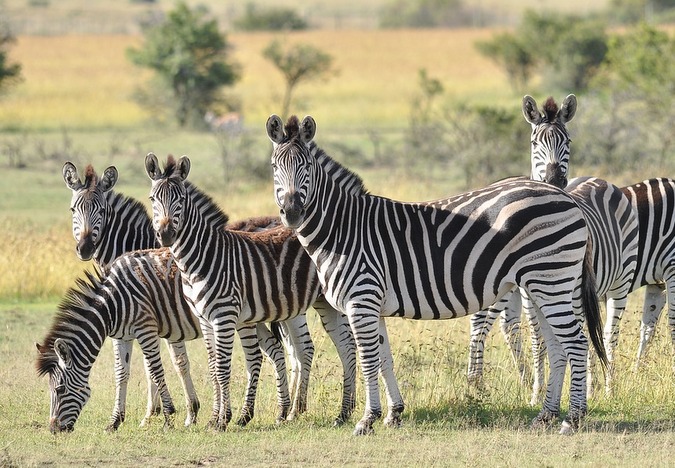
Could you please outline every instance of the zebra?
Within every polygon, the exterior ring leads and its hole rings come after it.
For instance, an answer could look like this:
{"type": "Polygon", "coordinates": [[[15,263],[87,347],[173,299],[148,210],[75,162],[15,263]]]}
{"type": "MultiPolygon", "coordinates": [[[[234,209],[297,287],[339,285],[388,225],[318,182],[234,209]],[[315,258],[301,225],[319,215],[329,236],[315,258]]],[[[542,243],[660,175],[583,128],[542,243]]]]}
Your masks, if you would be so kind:
{"type": "MultiPolygon", "coordinates": [[[[585,215],[590,232],[593,249],[593,262],[598,296],[606,298],[607,305],[604,340],[609,366],[605,375],[605,392],[611,394],[614,375],[614,353],[618,343],[619,324],[626,306],[636,266],[638,251],[638,221],[629,199],[623,193],[620,188],[602,179],[589,177],[572,179],[568,185],[568,164],[571,141],[565,125],[574,117],[577,106],[576,96],[569,94],[559,109],[553,98],[549,97],[540,112],[534,99],[530,96],[524,96],[522,110],[526,120],[532,126],[531,145],[532,179],[541,180],[564,189],[575,199],[585,215]]],[[[479,380],[482,369],[482,343],[495,316],[503,309],[504,322],[510,324],[511,329],[506,331],[507,343],[520,344],[511,336],[520,331],[513,325],[519,321],[520,307],[503,307],[503,301],[483,314],[472,317],[469,368],[469,380],[479,380]]],[[[543,357],[539,334],[535,331],[532,335],[535,367],[532,398],[531,403],[536,403],[543,378],[543,367],[540,361],[543,357]]],[[[511,346],[513,355],[518,357],[519,370],[524,377],[522,355],[519,349],[511,346]]],[[[534,316],[527,313],[531,328],[537,329],[534,316]]],[[[530,307],[526,297],[524,301],[526,312],[530,307]]],[[[593,386],[589,383],[589,392],[593,386]]]]}
{"type": "MultiPolygon", "coordinates": [[[[64,180],[72,192],[73,234],[77,242],[78,257],[83,260],[93,259],[103,269],[107,269],[112,261],[124,252],[157,247],[157,239],[150,219],[142,203],[112,191],[118,177],[117,170],[112,166],[107,168],[99,180],[92,166],[88,166],[82,183],[73,164],[67,161],[63,169],[64,180]]],[[[239,328],[238,332],[246,355],[248,382],[245,401],[238,424],[246,425],[253,417],[256,388],[262,360],[257,344],[259,340],[265,354],[274,363],[279,403],[278,421],[292,419],[306,408],[306,389],[314,350],[304,316],[280,326],[284,339],[292,354],[292,380],[293,395],[289,398],[283,353],[275,337],[264,326],[239,328]],[[291,399],[294,407],[289,409],[291,399]]],[[[189,371],[189,363],[181,330],[177,329],[166,337],[172,360],[183,385],[187,408],[186,425],[195,424],[199,403],[189,371]]],[[[132,342],[113,340],[115,357],[116,395],[113,411],[107,430],[116,430],[125,418],[125,404],[132,342]]],[[[185,320],[192,321],[195,330],[200,330],[198,322],[183,299],[181,282],[170,283],[156,282],[171,289],[162,292],[162,296],[174,298],[174,304],[154,313],[161,317],[173,314],[186,315],[185,320]]],[[[279,225],[278,218],[261,217],[229,225],[228,229],[257,230],[279,225]]],[[[148,407],[142,425],[146,424],[151,416],[159,413],[160,404],[156,387],[148,373],[148,407]]],[[[140,289],[138,294],[156,294],[148,289],[140,289]]],[[[325,325],[335,334],[334,328],[329,321],[325,325]]]]}
{"type": "Polygon", "coordinates": [[[274,180],[274,196],[284,224],[293,229],[317,267],[326,299],[336,308],[347,315],[355,337],[365,382],[366,400],[364,416],[355,426],[354,435],[373,433],[373,423],[382,415],[378,385],[378,371],[383,374],[389,407],[385,425],[398,426],[405,406],[393,373],[391,353],[383,317],[395,316],[416,319],[455,318],[479,311],[517,286],[524,288],[534,302],[548,346],[550,377],[542,409],[532,422],[534,427],[546,426],[559,414],[565,365],[569,362],[571,371],[570,408],[560,432],[573,432],[586,412],[586,360],[589,344],[574,310],[583,310],[592,342],[602,364],[606,361],[601,335],[601,323],[590,260],[588,231],[582,212],[569,196],[553,186],[532,181],[511,181],[445,199],[419,203],[406,203],[368,194],[360,177],[331,158],[313,142],[317,125],[310,115],[301,121],[294,115],[285,124],[274,114],[267,120],[266,129],[273,146],[271,158],[274,180]]]}
{"type": "Polygon", "coordinates": [[[183,289],[194,314],[199,317],[208,353],[209,367],[214,389],[213,413],[208,425],[217,430],[226,430],[228,421],[230,367],[234,328],[237,323],[250,324],[291,319],[304,314],[310,305],[322,314],[330,316],[335,327],[332,337],[343,361],[344,385],[341,412],[334,424],[340,424],[348,419],[355,405],[356,346],[348,322],[322,298],[318,277],[311,261],[294,235],[282,226],[257,233],[229,231],[222,229],[229,219],[211,198],[186,180],[190,169],[190,161],[185,155],[177,161],[171,155],[167,159],[164,172],[160,172],[158,158],[150,152],[145,159],[146,172],[152,181],[150,193],[153,215],[153,226],[163,246],[169,247],[182,276],[183,289]],[[335,340],[336,331],[341,340],[335,340]]]}

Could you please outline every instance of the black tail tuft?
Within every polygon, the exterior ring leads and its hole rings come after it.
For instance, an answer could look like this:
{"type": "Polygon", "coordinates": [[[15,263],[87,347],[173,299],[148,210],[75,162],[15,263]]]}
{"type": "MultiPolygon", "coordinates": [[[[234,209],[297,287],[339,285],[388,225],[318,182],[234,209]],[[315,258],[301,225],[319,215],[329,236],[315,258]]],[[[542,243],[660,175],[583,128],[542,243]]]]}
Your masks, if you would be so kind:
{"type": "Polygon", "coordinates": [[[589,237],[587,244],[582,275],[582,292],[581,296],[583,313],[584,313],[589,334],[590,340],[604,369],[608,368],[608,362],[603,340],[603,327],[596,289],[596,284],[592,261],[592,245],[589,237]]]}

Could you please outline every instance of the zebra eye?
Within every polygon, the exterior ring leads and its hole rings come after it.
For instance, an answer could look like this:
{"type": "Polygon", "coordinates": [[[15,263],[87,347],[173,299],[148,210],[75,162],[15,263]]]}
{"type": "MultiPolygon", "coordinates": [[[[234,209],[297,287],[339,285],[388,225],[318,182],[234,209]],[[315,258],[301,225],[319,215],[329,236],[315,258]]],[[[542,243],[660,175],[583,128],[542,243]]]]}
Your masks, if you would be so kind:
{"type": "Polygon", "coordinates": [[[149,201],[152,203],[156,202],[155,201],[155,197],[151,195],[149,197],[149,201]]]}
{"type": "Polygon", "coordinates": [[[276,170],[277,168],[277,164],[275,162],[271,162],[271,166],[273,170],[276,170]]]}
{"type": "Polygon", "coordinates": [[[63,395],[61,394],[65,393],[65,385],[61,384],[55,387],[55,392],[59,395],[63,395]]]}
{"type": "Polygon", "coordinates": [[[75,213],[75,208],[73,207],[70,208],[71,213],[75,213]]]}

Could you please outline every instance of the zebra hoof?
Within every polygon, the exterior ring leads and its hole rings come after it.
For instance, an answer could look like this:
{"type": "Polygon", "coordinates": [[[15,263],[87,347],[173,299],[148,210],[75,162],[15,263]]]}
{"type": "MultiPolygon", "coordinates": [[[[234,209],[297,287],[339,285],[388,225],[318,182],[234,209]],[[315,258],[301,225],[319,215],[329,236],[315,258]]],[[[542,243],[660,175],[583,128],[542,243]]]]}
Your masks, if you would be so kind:
{"type": "Polygon", "coordinates": [[[572,435],[575,433],[575,429],[573,427],[571,423],[566,420],[564,420],[561,427],[559,434],[562,435],[572,435]]]}
{"type": "Polygon", "coordinates": [[[371,421],[359,421],[356,426],[353,432],[353,436],[358,436],[371,435],[375,433],[374,429],[373,429],[371,421]]]}

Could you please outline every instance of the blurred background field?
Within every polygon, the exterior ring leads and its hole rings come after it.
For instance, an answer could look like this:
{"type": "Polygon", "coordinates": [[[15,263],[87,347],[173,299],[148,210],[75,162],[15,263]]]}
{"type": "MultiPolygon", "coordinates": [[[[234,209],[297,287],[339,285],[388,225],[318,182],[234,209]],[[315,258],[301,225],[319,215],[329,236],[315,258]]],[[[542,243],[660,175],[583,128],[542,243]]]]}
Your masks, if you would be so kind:
{"type": "MultiPolygon", "coordinates": [[[[401,464],[559,466],[582,463],[592,466],[672,465],[675,411],[670,337],[663,317],[647,361],[639,373],[632,370],[638,342],[642,293],[633,294],[621,326],[618,388],[614,398],[594,397],[586,429],[572,439],[561,439],[552,431],[535,435],[527,426],[537,410],[527,406],[528,392],[518,382],[503,340],[496,329],[486,344],[486,391],[469,392],[465,377],[469,324],[466,318],[439,323],[388,321],[396,370],[408,407],[403,430],[390,432],[378,425],[376,438],[352,439],[351,424],[336,430],[330,427],[339,393],[339,363],[312,310],[309,318],[317,349],[310,387],[310,412],[300,420],[277,428],[273,425],[274,389],[270,365],[265,365],[256,417],[249,427],[215,435],[202,429],[212,401],[202,342],[188,344],[202,407],[199,428],[181,429],[183,403],[175,373],[167,366],[168,381],[179,412],[176,431],[163,432],[159,422],[146,429],[137,428],[145,407],[145,382],[138,348],[133,359],[127,422],[116,435],[102,433],[113,402],[112,355],[107,342],[92,375],[93,396],[71,436],[50,437],[47,427],[49,398],[46,379],[38,379],[33,369],[34,343],[45,335],[58,302],[90,264],[77,261],[71,234],[68,191],[60,174],[64,161],[73,161],[81,171],[90,162],[99,173],[114,164],[121,174],[116,190],[146,202],[149,186],[142,160],[150,150],[159,156],[188,154],[192,161],[190,179],[215,198],[232,219],[275,213],[268,159],[271,147],[263,128],[270,113],[279,113],[284,80],[261,52],[275,38],[290,44],[311,44],[332,55],[336,73],[324,79],[304,83],[295,92],[291,113],[310,114],[318,121],[317,144],[361,175],[370,192],[402,200],[425,200],[458,193],[506,176],[529,174],[529,127],[520,114],[522,94],[532,94],[540,104],[551,94],[560,102],[568,92],[579,95],[578,114],[568,127],[572,135],[572,176],[597,175],[623,186],[652,176],[669,176],[675,167],[667,131],[656,130],[663,152],[628,150],[624,143],[653,143],[629,128],[635,107],[616,112],[623,120],[610,121],[616,103],[598,93],[551,86],[545,73],[535,73],[526,90],[516,90],[503,68],[477,51],[476,43],[515,29],[528,8],[552,18],[565,14],[598,15],[613,2],[467,0],[470,24],[454,28],[378,28],[378,12],[391,1],[321,1],[256,1],[257,7],[281,6],[296,8],[311,25],[306,31],[244,32],[232,27],[246,7],[244,2],[206,0],[188,5],[206,5],[227,36],[233,60],[241,66],[241,79],[224,91],[244,123],[234,134],[162,122],[133,99],[136,88],[149,80],[150,72],[130,64],[125,51],[143,43],[141,22],[171,9],[175,2],[4,0],[0,9],[18,39],[8,50],[9,61],[21,63],[23,80],[0,95],[0,354],[0,466],[89,464],[148,465],[264,464],[270,460],[291,465],[401,464]],[[425,94],[420,71],[443,87],[438,95],[425,94]],[[435,147],[451,131],[465,134],[465,142],[435,147]],[[613,121],[624,125],[615,141],[604,133],[613,121]],[[603,154],[600,143],[624,156],[602,159],[587,155],[603,154]]],[[[233,393],[236,412],[244,383],[240,352],[237,347],[233,393]]],[[[664,92],[648,106],[654,116],[668,114],[673,93],[664,92]]],[[[672,27],[664,23],[657,28],[670,34],[672,27]]],[[[613,24],[611,31],[622,31],[625,26],[613,24]]],[[[362,405],[361,379],[357,401],[362,405]]]]}

